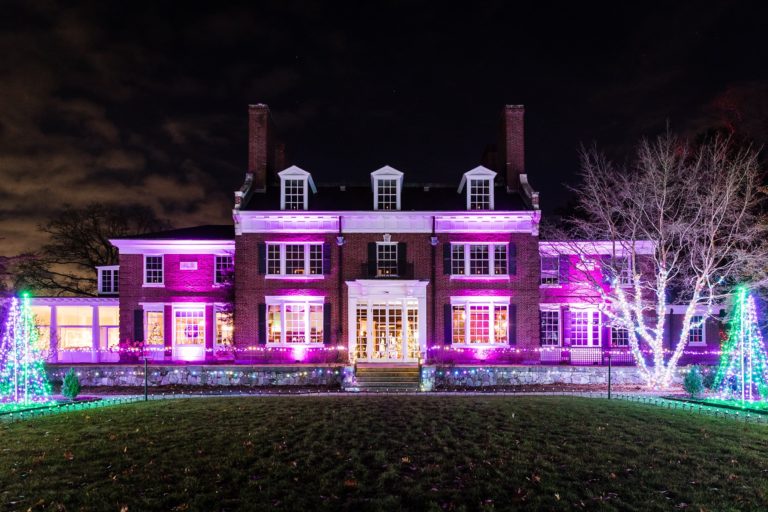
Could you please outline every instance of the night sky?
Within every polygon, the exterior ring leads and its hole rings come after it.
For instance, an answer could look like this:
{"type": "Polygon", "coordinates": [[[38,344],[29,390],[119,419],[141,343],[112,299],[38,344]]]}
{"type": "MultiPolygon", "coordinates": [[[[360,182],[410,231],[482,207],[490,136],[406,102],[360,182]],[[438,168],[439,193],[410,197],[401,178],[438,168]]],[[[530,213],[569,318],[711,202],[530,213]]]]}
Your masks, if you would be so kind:
{"type": "Polygon", "coordinates": [[[231,222],[232,192],[241,184],[246,162],[247,104],[268,103],[292,162],[313,173],[315,181],[366,181],[370,172],[386,164],[405,172],[407,181],[458,181],[462,173],[478,164],[485,145],[494,140],[503,104],[526,104],[527,174],[540,193],[545,214],[564,208],[569,198],[564,183],[571,183],[578,168],[578,145],[593,143],[622,159],[641,135],[652,136],[669,124],[672,130],[690,135],[724,126],[762,144],[768,142],[768,51],[765,8],[745,2],[614,2],[604,5],[575,2],[559,5],[540,2],[524,7],[517,2],[467,2],[452,11],[445,2],[356,2],[328,8],[319,3],[283,0],[267,3],[250,2],[233,6],[128,2],[1,2],[0,35],[0,256],[37,248],[42,240],[35,227],[65,203],[79,205],[94,201],[148,204],[177,226],[231,222]]]}

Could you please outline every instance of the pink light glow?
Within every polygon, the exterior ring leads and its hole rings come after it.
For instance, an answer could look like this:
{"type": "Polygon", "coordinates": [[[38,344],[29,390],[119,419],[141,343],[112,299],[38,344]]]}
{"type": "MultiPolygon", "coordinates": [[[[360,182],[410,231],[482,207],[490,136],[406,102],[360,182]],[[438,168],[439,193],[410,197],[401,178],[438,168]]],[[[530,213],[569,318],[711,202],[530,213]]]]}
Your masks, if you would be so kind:
{"type": "Polygon", "coordinates": [[[306,353],[307,347],[303,346],[295,346],[297,347],[293,347],[293,356],[295,360],[299,361],[303,361],[306,357],[306,353]]]}

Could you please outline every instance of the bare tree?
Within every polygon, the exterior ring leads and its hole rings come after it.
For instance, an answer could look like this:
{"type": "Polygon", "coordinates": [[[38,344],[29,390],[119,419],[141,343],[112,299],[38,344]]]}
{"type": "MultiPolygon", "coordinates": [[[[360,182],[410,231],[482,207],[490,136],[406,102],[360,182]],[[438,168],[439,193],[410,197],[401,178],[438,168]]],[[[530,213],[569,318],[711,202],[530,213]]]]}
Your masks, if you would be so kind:
{"type": "MultiPolygon", "coordinates": [[[[612,276],[608,281],[587,275],[612,325],[628,329],[632,352],[650,387],[668,387],[683,352],[697,310],[704,308],[710,315],[717,303],[722,302],[736,283],[745,280],[755,285],[765,282],[766,260],[766,222],[760,216],[761,189],[757,152],[750,148],[736,148],[728,138],[718,138],[696,145],[667,133],[653,141],[641,141],[634,162],[622,168],[615,166],[596,150],[582,150],[582,184],[577,188],[579,214],[570,219],[571,230],[557,234],[564,238],[607,241],[611,254],[601,257],[602,276],[612,276]],[[679,341],[670,351],[664,349],[664,315],[667,305],[673,302],[685,306],[679,341]],[[647,250],[650,241],[653,250],[647,250]]],[[[588,244],[572,244],[584,251],[588,244]]]]}
{"type": "Polygon", "coordinates": [[[96,266],[118,264],[118,252],[108,239],[140,234],[167,228],[169,223],[158,219],[152,209],[141,206],[123,206],[95,203],[82,207],[66,206],[54,214],[45,225],[40,226],[40,230],[48,234],[49,242],[38,252],[21,258],[14,271],[16,288],[29,288],[38,293],[53,295],[95,295],[97,285],[96,266]]]}

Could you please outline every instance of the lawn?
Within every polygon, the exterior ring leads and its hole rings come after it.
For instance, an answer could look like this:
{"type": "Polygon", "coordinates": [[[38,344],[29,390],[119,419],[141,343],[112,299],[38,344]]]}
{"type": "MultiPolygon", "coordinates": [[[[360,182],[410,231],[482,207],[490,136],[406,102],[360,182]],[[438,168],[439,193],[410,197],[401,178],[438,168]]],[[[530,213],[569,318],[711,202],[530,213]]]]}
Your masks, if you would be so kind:
{"type": "Polygon", "coordinates": [[[425,396],[211,398],[149,402],[61,414],[0,426],[0,507],[16,510],[112,510],[116,511],[183,510],[506,510],[512,508],[568,510],[577,509],[665,510],[688,507],[692,510],[740,510],[768,508],[768,427],[626,402],[564,397],[425,396]]]}

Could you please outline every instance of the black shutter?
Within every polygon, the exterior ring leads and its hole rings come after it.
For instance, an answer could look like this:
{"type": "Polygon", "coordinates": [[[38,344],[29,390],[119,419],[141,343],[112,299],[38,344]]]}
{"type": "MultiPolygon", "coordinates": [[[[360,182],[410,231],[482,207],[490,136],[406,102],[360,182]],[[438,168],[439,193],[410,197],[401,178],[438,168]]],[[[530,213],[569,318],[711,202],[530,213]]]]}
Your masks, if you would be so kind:
{"type": "Polygon", "coordinates": [[[266,243],[260,242],[258,245],[258,251],[257,272],[260,274],[266,274],[267,269],[266,260],[266,256],[267,250],[266,243]]]}
{"type": "Polygon", "coordinates": [[[570,262],[568,255],[559,255],[559,284],[566,284],[569,282],[570,262]]]}
{"type": "Polygon", "coordinates": [[[517,254],[516,245],[514,242],[510,242],[508,248],[508,271],[509,275],[516,275],[517,265],[517,260],[516,262],[517,254]]]}
{"type": "Polygon", "coordinates": [[[452,345],[452,308],[450,304],[444,304],[444,345],[452,345]]]}
{"type": "Polygon", "coordinates": [[[406,277],[407,269],[407,246],[405,242],[400,242],[397,244],[398,270],[398,277],[406,277]]]}
{"type": "Polygon", "coordinates": [[[377,254],[375,242],[368,242],[368,260],[367,264],[368,270],[368,277],[376,277],[376,267],[377,269],[376,260],[377,254]]]}
{"type": "Polygon", "coordinates": [[[144,334],[144,320],[143,322],[144,315],[142,309],[135,309],[134,312],[134,339],[130,341],[145,341],[144,334]]]}
{"type": "Polygon", "coordinates": [[[331,273],[331,248],[329,243],[326,242],[322,244],[322,255],[323,259],[322,264],[322,272],[327,275],[331,273]]]}
{"type": "Polygon", "coordinates": [[[325,345],[329,345],[332,343],[331,336],[331,303],[324,303],[323,308],[323,340],[325,345]]]}
{"type": "Polygon", "coordinates": [[[517,345],[517,308],[516,304],[509,304],[508,321],[508,336],[510,345],[517,345]]]}
{"type": "Polygon", "coordinates": [[[443,245],[443,274],[448,275],[452,273],[451,248],[451,244],[447,243],[443,245]]]}
{"type": "Polygon", "coordinates": [[[266,304],[258,304],[258,344],[262,345],[266,344],[267,338],[267,325],[266,304]]]}

